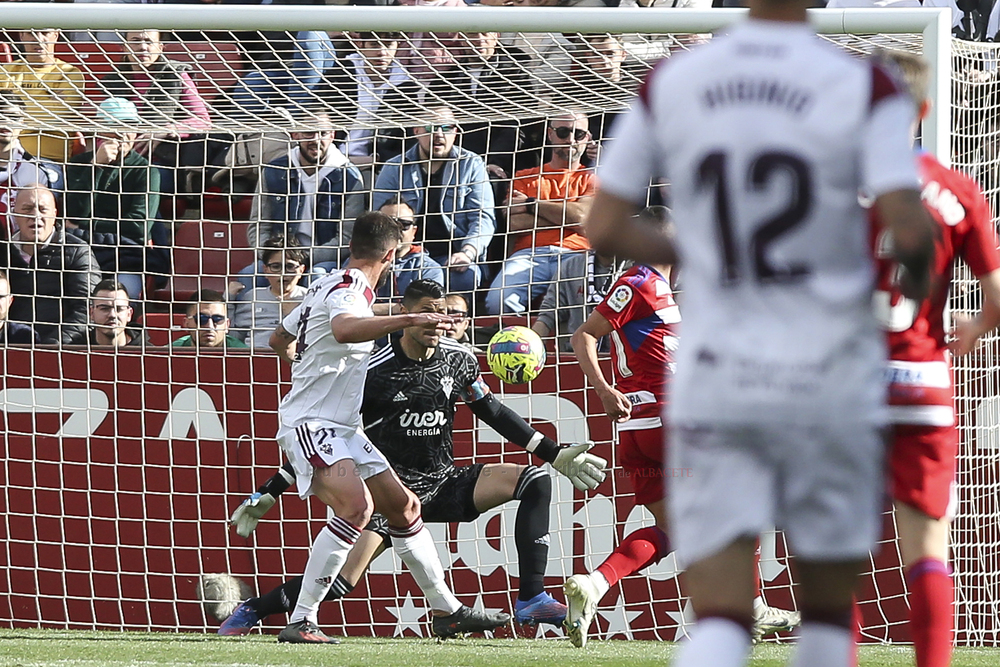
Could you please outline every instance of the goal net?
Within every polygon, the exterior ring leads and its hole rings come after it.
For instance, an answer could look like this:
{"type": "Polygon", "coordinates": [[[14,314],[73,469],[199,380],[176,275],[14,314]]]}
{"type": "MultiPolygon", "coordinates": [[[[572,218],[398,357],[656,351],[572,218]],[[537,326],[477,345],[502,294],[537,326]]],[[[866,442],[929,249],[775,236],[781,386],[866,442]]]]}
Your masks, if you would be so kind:
{"type": "MultiPolygon", "coordinates": [[[[39,266],[37,275],[52,277],[74,319],[54,327],[42,304],[29,313],[42,340],[6,349],[0,376],[0,510],[0,622],[16,626],[215,631],[199,597],[201,576],[229,572],[259,594],[303,571],[312,535],[325,513],[288,493],[245,541],[227,528],[227,517],[282,461],[274,440],[278,399],[287,388],[287,372],[260,344],[276,320],[281,300],[271,289],[303,265],[303,282],[344,261],[351,218],[392,199],[438,198],[438,210],[416,210],[416,244],[445,267],[437,274],[470,300],[470,343],[481,346],[500,325],[545,323],[550,356],[542,377],[517,388],[486,378],[504,402],[562,443],[592,438],[614,471],[596,493],[582,495],[554,471],[547,589],[557,594],[566,576],[597,566],[623,536],[652,519],[632,502],[632,484],[616,463],[612,429],[567,346],[570,328],[623,268],[577,253],[583,273],[529,276],[519,300],[490,289],[526,233],[508,226],[516,172],[544,164],[557,141],[552,119],[564,120],[586,166],[599,164],[610,126],[654,62],[696,47],[739,11],[599,10],[478,8],[205,8],[73,6],[28,8],[0,6],[0,90],[24,150],[45,160],[39,173],[51,181],[68,232],[90,243],[101,277],[120,278],[132,292],[130,337],[147,345],[100,347],[110,326],[86,295],[94,285],[93,270],[70,292],[63,275],[39,266]],[[450,189],[432,179],[418,196],[401,180],[381,177],[396,155],[420,156],[422,136],[455,144],[479,161],[472,180],[450,189]],[[205,288],[221,293],[233,336],[249,347],[184,347],[191,296],[205,288]],[[281,244],[262,257],[268,235],[304,240],[306,252],[293,255],[281,244]],[[479,280],[446,266],[468,246],[479,280]],[[441,225],[441,212],[468,219],[478,232],[441,225]],[[292,197],[291,180],[311,189],[308,197],[292,197]],[[120,168],[116,186],[101,178],[120,168]]],[[[956,366],[962,434],[957,516],[953,537],[958,642],[969,646],[997,642],[998,566],[996,338],[956,366]]],[[[923,132],[932,149],[980,180],[995,209],[999,202],[996,46],[954,42],[935,98],[947,102],[923,132]]],[[[517,593],[516,503],[508,503],[467,524],[431,527],[450,581],[463,603],[510,611],[517,593]]],[[[320,623],[353,635],[429,635],[425,601],[393,555],[380,555],[350,597],[323,606],[320,623]]],[[[676,639],[693,619],[671,556],[617,588],[599,609],[594,634],[603,638],[676,639]]],[[[931,29],[932,10],[819,12],[814,15],[828,40],[860,56],[880,47],[927,53],[934,61],[949,42],[931,29]]],[[[860,600],[866,638],[907,642],[905,583],[890,516],[860,600]]],[[[529,458],[459,407],[455,434],[457,463],[529,462],[529,458]]],[[[771,533],[761,540],[760,576],[769,605],[796,607],[782,535],[771,533]]],[[[0,207],[4,243],[20,230],[14,217],[16,179],[9,175],[0,207]]],[[[978,308],[976,281],[960,273],[953,292],[956,315],[978,308]]],[[[9,319],[22,322],[24,314],[15,296],[9,319]]],[[[237,588],[220,601],[231,608],[242,594],[237,588]]],[[[538,636],[559,637],[562,629],[541,626],[538,636]]],[[[275,616],[263,625],[269,632],[286,621],[275,616]]],[[[650,203],[663,203],[663,193],[653,188],[650,203]]]]}

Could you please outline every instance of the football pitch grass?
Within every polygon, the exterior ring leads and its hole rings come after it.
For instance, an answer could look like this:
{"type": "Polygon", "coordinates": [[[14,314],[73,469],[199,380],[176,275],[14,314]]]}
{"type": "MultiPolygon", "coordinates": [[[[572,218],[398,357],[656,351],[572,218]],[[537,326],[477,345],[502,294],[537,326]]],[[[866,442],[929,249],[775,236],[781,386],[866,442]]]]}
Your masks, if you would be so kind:
{"type": "MultiPolygon", "coordinates": [[[[80,667],[155,666],[189,667],[198,666],[231,667],[529,667],[551,666],[598,667],[665,667],[675,647],[672,643],[643,641],[591,641],[585,650],[576,650],[565,640],[499,639],[473,638],[455,639],[440,643],[432,639],[348,638],[339,646],[277,645],[274,636],[251,635],[247,637],[225,638],[207,634],[184,633],[84,632],[36,630],[0,630],[0,667],[80,667]]],[[[860,664],[865,667],[911,667],[913,663],[911,647],[866,645],[861,648],[860,664]]],[[[1000,649],[957,649],[952,667],[985,667],[1000,664],[1000,649]]],[[[791,646],[767,644],[754,648],[751,667],[776,667],[784,664],[791,646]]]]}

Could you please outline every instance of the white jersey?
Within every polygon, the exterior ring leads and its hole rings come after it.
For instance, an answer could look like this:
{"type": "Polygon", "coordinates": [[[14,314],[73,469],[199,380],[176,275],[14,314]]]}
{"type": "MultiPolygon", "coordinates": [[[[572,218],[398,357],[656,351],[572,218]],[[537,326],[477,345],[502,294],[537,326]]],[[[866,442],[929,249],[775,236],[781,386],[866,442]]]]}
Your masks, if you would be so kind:
{"type": "Polygon", "coordinates": [[[855,59],[820,40],[808,25],[749,20],[706,45],[661,63],[649,74],[632,109],[619,122],[600,173],[602,190],[631,201],[644,202],[650,177],[668,179],[684,277],[685,320],[671,400],[673,419],[715,422],[803,422],[853,420],[879,423],[885,421],[885,388],[878,371],[885,359],[884,342],[870,307],[874,275],[867,219],[857,199],[861,189],[876,195],[919,186],[909,134],[914,108],[891,77],[874,62],[855,59]]]}
{"type": "Polygon", "coordinates": [[[331,330],[331,321],[342,313],[366,318],[373,315],[371,306],[375,293],[363,273],[353,268],[334,272],[312,284],[303,300],[282,322],[282,327],[297,338],[296,362],[292,365],[291,388],[279,405],[279,415],[282,427],[290,429],[311,420],[322,420],[355,429],[361,426],[361,406],[368,362],[374,342],[342,343],[337,341],[331,330]]]}

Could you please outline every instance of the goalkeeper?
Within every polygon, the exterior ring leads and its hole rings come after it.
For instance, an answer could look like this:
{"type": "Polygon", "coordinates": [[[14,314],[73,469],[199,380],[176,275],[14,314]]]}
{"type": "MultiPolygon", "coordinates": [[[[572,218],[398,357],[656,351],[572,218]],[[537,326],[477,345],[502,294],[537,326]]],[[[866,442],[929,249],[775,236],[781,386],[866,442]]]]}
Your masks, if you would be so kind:
{"type": "MultiPolygon", "coordinates": [[[[530,426],[519,416],[499,402],[481,377],[477,358],[462,345],[425,328],[412,327],[370,358],[362,409],[365,432],[380,449],[404,483],[421,499],[424,522],[472,522],[483,512],[514,499],[519,501],[514,530],[520,587],[515,607],[515,621],[526,624],[562,624],[567,608],[543,590],[547,562],[551,487],[549,474],[541,468],[510,463],[454,465],[452,435],[456,400],[463,399],[474,413],[504,437],[530,451],[570,479],[578,490],[594,489],[604,480],[606,461],[587,452],[592,442],[562,447],[530,426]]],[[[293,609],[301,586],[300,576],[257,598],[251,598],[239,606],[217,631],[224,635],[246,634],[265,616],[293,609]]],[[[355,545],[325,600],[339,599],[351,592],[373,559],[385,549],[388,539],[384,519],[376,515],[355,545]]],[[[294,477],[287,464],[235,510],[231,521],[241,536],[247,537],[278,496],[288,488],[294,477]]],[[[406,288],[402,304],[405,312],[446,312],[445,295],[440,283],[417,279],[406,288]]]]}

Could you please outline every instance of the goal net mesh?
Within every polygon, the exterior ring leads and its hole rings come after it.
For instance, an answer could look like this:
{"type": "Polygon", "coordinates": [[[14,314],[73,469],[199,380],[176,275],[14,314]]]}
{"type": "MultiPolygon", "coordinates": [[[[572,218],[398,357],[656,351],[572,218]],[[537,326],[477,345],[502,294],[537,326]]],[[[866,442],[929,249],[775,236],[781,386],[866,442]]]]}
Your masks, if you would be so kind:
{"type": "MultiPolygon", "coordinates": [[[[79,306],[76,333],[63,327],[50,342],[80,343],[60,349],[37,344],[7,350],[0,387],[0,538],[0,622],[20,626],[215,631],[197,596],[201,575],[229,572],[259,594],[301,572],[324,511],[287,494],[247,541],[228,530],[227,515],[280,464],[274,410],[288,382],[270,352],[254,346],[257,319],[237,319],[237,307],[270,286],[268,269],[255,265],[257,223],[279,224],[266,197],[265,164],[286,179],[311,176],[294,154],[299,143],[333,131],[331,169],[353,163],[360,184],[339,200],[341,218],[368,208],[381,192],[378,175],[388,158],[414,146],[412,128],[458,124],[458,144],[484,157],[496,231],[478,258],[484,278],[472,296],[472,342],[481,346],[499,325],[533,323],[543,307],[541,297],[559,278],[535,280],[526,313],[491,315],[486,292],[517,239],[507,228],[508,196],[516,170],[537,167],[550,155],[548,120],[576,111],[588,115],[584,164],[599,164],[608,129],[653,64],[708,41],[709,34],[359,33],[65,31],[54,39],[55,64],[44,65],[46,32],[8,29],[0,36],[0,87],[25,107],[18,128],[22,147],[58,166],[63,178],[59,200],[69,227],[78,227],[101,260],[102,275],[140,273],[143,295],[132,294],[134,329],[154,345],[120,350],[87,346],[89,305],[81,292],[62,295],[79,306]],[[169,345],[187,333],[186,301],[205,287],[225,294],[235,336],[248,336],[250,349],[193,350],[169,345]],[[158,174],[160,195],[110,188],[79,175],[105,144],[135,137],[136,170],[158,174]],[[150,241],[165,246],[173,266],[153,265],[148,251],[138,253],[139,267],[124,264],[150,241]],[[108,107],[107,97],[124,98],[136,104],[136,118],[128,106],[108,107]]],[[[568,575],[595,567],[628,532],[652,522],[646,510],[631,507],[631,484],[616,463],[611,428],[567,347],[562,308],[557,298],[547,371],[532,385],[513,388],[486,376],[503,401],[561,442],[592,437],[614,472],[596,494],[580,494],[554,472],[550,559],[545,586],[561,599],[559,585],[568,575]]],[[[998,340],[992,336],[976,353],[955,363],[962,449],[958,469],[958,511],[953,530],[957,642],[964,645],[996,645],[998,610],[998,470],[1000,399],[996,399],[998,340]]],[[[488,511],[473,523],[431,527],[452,585],[467,604],[510,611],[517,594],[517,559],[513,536],[516,502],[488,511]]],[[[1000,128],[995,45],[953,43],[953,165],[977,178],[997,211],[1000,128]]],[[[429,635],[425,601],[391,552],[381,555],[347,600],[325,605],[320,621],[359,635],[429,635]]],[[[693,619],[671,556],[612,591],[598,610],[595,637],[675,640],[693,619]]],[[[885,537],[859,599],[867,639],[908,642],[906,587],[889,513],[885,537]]],[[[456,463],[530,461],[460,407],[456,427],[456,463]]],[[[761,539],[760,573],[763,595],[772,607],[796,607],[783,538],[774,532],[761,539]]],[[[859,57],[879,47],[921,52],[920,34],[826,36],[859,57]]],[[[954,282],[953,315],[969,314],[980,306],[977,283],[963,268],[954,282]]],[[[4,239],[16,233],[12,174],[3,186],[4,239]]],[[[344,261],[344,229],[327,246],[334,262],[344,261]]],[[[542,625],[538,636],[559,637],[563,630],[542,625]]],[[[593,296],[593,284],[577,278],[582,295],[593,296]]],[[[271,617],[264,629],[282,628],[285,618],[271,617]]],[[[225,594],[230,609],[242,593],[225,594]]]]}

